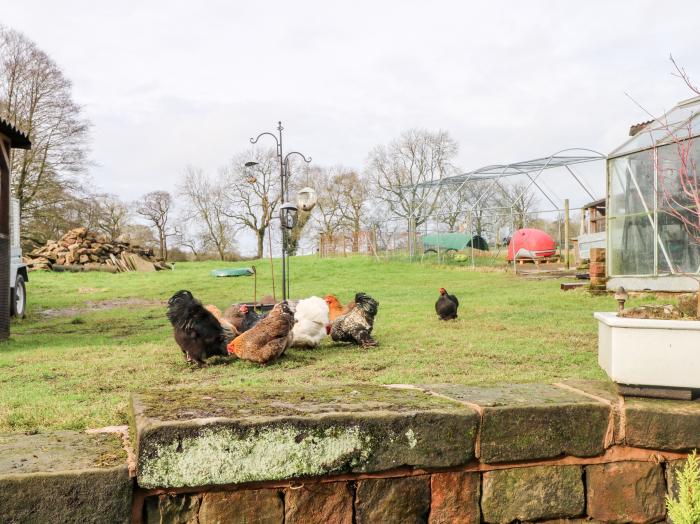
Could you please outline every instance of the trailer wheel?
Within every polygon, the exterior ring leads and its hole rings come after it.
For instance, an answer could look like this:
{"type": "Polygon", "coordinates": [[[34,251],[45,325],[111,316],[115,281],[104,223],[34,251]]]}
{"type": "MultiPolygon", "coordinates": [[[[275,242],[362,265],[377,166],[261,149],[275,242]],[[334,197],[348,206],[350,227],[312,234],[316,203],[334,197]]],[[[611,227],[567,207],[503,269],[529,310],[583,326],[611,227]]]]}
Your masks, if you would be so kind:
{"type": "Polygon", "coordinates": [[[17,274],[14,288],[11,291],[11,314],[19,318],[24,318],[26,315],[26,288],[24,279],[21,274],[17,274]]]}

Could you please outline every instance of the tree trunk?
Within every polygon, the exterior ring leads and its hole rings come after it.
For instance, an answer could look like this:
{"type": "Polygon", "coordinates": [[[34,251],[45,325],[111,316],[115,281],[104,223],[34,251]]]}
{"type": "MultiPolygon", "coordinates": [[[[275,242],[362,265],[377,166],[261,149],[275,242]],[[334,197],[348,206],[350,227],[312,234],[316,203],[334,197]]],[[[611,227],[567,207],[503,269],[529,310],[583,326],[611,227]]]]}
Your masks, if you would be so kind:
{"type": "Polygon", "coordinates": [[[262,229],[257,231],[257,258],[262,260],[263,256],[263,250],[265,233],[265,229],[262,229]]]}
{"type": "Polygon", "coordinates": [[[165,258],[165,243],[164,232],[161,230],[159,230],[159,248],[160,256],[161,258],[165,258]]]}

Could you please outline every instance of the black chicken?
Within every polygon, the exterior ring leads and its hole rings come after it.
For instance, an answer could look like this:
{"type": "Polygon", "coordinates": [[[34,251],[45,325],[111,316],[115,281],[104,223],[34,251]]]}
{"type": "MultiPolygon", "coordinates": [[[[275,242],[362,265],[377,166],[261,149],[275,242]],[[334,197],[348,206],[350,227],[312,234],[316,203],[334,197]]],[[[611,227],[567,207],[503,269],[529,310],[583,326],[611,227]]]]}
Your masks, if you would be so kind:
{"type": "Polygon", "coordinates": [[[220,323],[212,313],[203,307],[202,303],[198,300],[187,290],[180,290],[169,299],[168,304],[167,316],[174,329],[174,337],[184,354],[188,362],[195,362],[200,365],[204,364],[204,359],[216,355],[228,356],[226,348],[228,342],[226,334],[220,323]]]}
{"type": "Polygon", "coordinates": [[[440,295],[435,304],[435,309],[438,315],[441,320],[451,320],[457,318],[457,311],[459,304],[459,302],[456,296],[448,294],[444,287],[439,289],[440,295]]]}
{"type": "Polygon", "coordinates": [[[378,311],[379,304],[375,299],[364,293],[357,293],[355,296],[355,307],[347,313],[338,317],[333,321],[330,333],[332,340],[339,342],[350,342],[365,347],[376,346],[377,342],[371,337],[375,317],[378,311]]]}

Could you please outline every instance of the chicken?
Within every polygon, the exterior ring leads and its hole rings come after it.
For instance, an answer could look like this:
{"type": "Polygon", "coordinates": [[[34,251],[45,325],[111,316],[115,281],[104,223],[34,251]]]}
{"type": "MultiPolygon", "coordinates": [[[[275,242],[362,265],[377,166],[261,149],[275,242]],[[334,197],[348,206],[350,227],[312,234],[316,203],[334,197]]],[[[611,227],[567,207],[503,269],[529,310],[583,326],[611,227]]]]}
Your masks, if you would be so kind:
{"type": "Polygon", "coordinates": [[[371,336],[375,317],[378,310],[379,303],[367,294],[361,292],[355,295],[355,307],[345,314],[338,317],[333,321],[331,329],[331,337],[334,341],[343,342],[351,342],[364,347],[376,346],[378,344],[371,336]]]}
{"type": "Polygon", "coordinates": [[[217,319],[224,330],[225,334],[226,343],[230,342],[234,338],[240,334],[238,330],[227,320],[223,316],[220,309],[216,306],[212,304],[205,306],[205,309],[212,313],[217,319]]]}
{"type": "Polygon", "coordinates": [[[328,333],[329,317],[329,307],[326,301],[317,296],[313,296],[308,298],[298,301],[294,314],[296,322],[292,330],[293,338],[292,346],[296,347],[315,348],[328,333]]]}
{"type": "Polygon", "coordinates": [[[223,312],[223,318],[233,326],[238,333],[243,333],[259,322],[265,316],[258,314],[246,304],[233,304],[223,312]]]}
{"type": "Polygon", "coordinates": [[[174,338],[184,354],[188,362],[195,362],[200,365],[204,364],[204,359],[214,355],[227,355],[226,346],[226,335],[220,323],[212,313],[203,307],[200,301],[194,298],[190,291],[182,290],[176,293],[169,299],[168,304],[167,316],[174,329],[174,338]]]}
{"type": "Polygon", "coordinates": [[[228,344],[227,349],[229,353],[234,355],[241,359],[248,360],[262,364],[266,364],[280,357],[292,343],[292,329],[295,321],[292,313],[287,304],[283,302],[275,305],[270,314],[250,329],[240,335],[228,344]]]}
{"type": "Polygon", "coordinates": [[[355,307],[355,302],[351,302],[344,308],[335,295],[329,294],[324,299],[329,307],[329,318],[331,322],[335,320],[338,317],[347,313],[355,307]]]}
{"type": "Polygon", "coordinates": [[[438,315],[441,320],[449,320],[457,318],[457,311],[459,304],[459,302],[456,296],[448,294],[444,287],[439,289],[440,295],[435,304],[435,309],[438,315]]]}

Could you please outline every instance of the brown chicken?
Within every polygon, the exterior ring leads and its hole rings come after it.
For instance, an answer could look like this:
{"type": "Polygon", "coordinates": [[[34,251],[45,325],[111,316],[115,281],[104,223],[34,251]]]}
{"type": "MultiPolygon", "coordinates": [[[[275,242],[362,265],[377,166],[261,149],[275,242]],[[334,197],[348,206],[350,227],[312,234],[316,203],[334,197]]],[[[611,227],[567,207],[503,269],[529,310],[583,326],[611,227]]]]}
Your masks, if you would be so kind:
{"type": "Polygon", "coordinates": [[[270,314],[250,329],[240,335],[228,344],[227,349],[229,353],[241,359],[266,364],[280,357],[292,343],[292,329],[295,321],[294,316],[286,302],[275,305],[270,314]]]}
{"type": "Polygon", "coordinates": [[[206,306],[205,305],[205,309],[212,313],[217,319],[222,326],[227,329],[235,330],[234,326],[226,319],[223,316],[221,311],[216,305],[211,304],[206,306]]]}
{"type": "Polygon", "coordinates": [[[234,338],[238,336],[241,332],[235,326],[226,319],[223,316],[220,309],[216,306],[212,304],[205,306],[205,309],[212,313],[219,322],[221,326],[224,331],[226,343],[230,342],[234,338]]]}
{"type": "Polygon", "coordinates": [[[324,299],[329,307],[329,318],[332,323],[337,317],[338,317],[347,313],[352,310],[356,306],[354,301],[349,302],[344,308],[338,299],[335,295],[330,294],[324,297],[324,299]]]}

